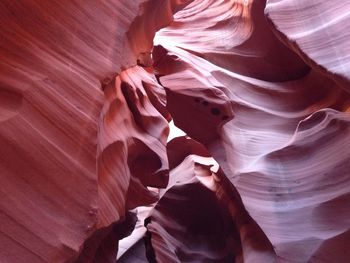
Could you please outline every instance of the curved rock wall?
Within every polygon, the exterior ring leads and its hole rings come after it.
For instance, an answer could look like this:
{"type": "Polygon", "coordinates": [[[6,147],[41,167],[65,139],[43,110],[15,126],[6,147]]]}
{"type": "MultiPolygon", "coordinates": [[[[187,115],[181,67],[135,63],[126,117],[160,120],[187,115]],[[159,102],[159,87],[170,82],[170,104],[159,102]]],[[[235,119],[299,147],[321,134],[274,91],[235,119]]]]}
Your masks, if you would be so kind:
{"type": "Polygon", "coordinates": [[[349,32],[349,5],[346,1],[252,0],[215,0],[61,1],[5,1],[0,4],[0,261],[12,263],[61,262],[114,262],[117,254],[118,241],[129,235],[134,244],[122,258],[121,262],[132,262],[136,258],[156,262],[349,262],[350,194],[350,160],[349,32]],[[171,120],[188,135],[167,142],[171,120]],[[145,251],[140,250],[139,236],[132,234],[135,225],[145,231],[145,251]],[[147,205],[148,217],[136,209],[147,205]]]}

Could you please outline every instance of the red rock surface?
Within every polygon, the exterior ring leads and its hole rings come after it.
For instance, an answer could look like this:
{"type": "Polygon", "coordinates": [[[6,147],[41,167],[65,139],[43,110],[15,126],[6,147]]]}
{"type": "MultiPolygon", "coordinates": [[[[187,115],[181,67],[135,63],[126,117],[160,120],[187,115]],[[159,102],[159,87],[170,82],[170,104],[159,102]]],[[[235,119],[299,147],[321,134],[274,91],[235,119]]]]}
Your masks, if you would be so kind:
{"type": "Polygon", "coordinates": [[[153,251],[149,248],[148,257],[151,262],[153,257],[160,262],[184,262],[188,261],[205,262],[238,262],[247,261],[255,262],[259,260],[267,262],[273,262],[276,256],[271,244],[263,232],[247,212],[237,191],[220,169],[216,173],[209,170],[213,163],[204,147],[189,138],[180,138],[173,139],[168,145],[168,158],[177,165],[171,170],[169,183],[167,189],[161,193],[161,197],[146,222],[149,240],[146,240],[146,244],[152,245],[153,251]]]}
{"type": "Polygon", "coordinates": [[[321,71],[337,81],[343,88],[349,91],[349,83],[350,75],[349,71],[350,59],[350,33],[346,28],[350,22],[349,11],[350,3],[346,1],[303,1],[297,0],[293,1],[277,0],[268,0],[265,11],[266,15],[272,22],[279,36],[285,44],[289,46],[299,54],[307,64],[317,68],[321,71]]]}
{"type": "MultiPolygon", "coordinates": [[[[1,192],[0,205],[1,211],[0,262],[73,262],[83,247],[84,241],[96,230],[121,219],[125,213],[124,201],[118,199],[118,204],[111,205],[109,201],[125,194],[129,183],[128,174],[116,189],[107,189],[104,184],[117,179],[96,168],[104,160],[106,151],[114,149],[112,147],[105,149],[109,143],[123,144],[127,142],[109,141],[114,138],[98,138],[99,121],[103,105],[109,103],[104,97],[101,83],[107,78],[111,79],[123,70],[136,65],[139,51],[131,47],[129,38],[138,37],[139,32],[128,33],[140,10],[142,1],[70,2],[58,2],[52,3],[34,0],[25,2],[1,1],[0,76],[1,80],[0,95],[0,138],[1,192]],[[98,154],[98,149],[103,152],[98,154]]],[[[126,162],[114,164],[121,166],[125,171],[129,168],[126,162]]],[[[127,153],[120,153],[119,157],[112,158],[125,158],[127,153]]]]}
{"type": "Polygon", "coordinates": [[[118,251],[118,241],[126,237],[129,250],[122,256],[118,255],[120,262],[146,262],[146,257],[151,262],[331,262],[346,263],[350,261],[350,160],[349,32],[349,4],[345,1],[254,0],[146,0],[45,2],[37,0],[21,1],[4,0],[0,5],[0,262],[10,263],[65,262],[114,262],[118,251]],[[176,138],[167,143],[170,119],[189,136],[176,138]],[[144,233],[145,249],[139,240],[144,233]]]}

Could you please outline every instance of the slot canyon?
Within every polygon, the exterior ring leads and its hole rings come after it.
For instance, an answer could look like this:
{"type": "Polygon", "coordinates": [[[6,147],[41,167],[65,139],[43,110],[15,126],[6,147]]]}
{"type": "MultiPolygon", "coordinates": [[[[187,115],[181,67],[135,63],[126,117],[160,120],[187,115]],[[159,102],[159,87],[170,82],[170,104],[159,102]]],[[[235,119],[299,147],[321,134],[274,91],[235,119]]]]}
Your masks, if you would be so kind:
{"type": "Polygon", "coordinates": [[[350,0],[153,0],[1,0],[0,5],[0,263],[185,263],[350,263],[350,0]]]}

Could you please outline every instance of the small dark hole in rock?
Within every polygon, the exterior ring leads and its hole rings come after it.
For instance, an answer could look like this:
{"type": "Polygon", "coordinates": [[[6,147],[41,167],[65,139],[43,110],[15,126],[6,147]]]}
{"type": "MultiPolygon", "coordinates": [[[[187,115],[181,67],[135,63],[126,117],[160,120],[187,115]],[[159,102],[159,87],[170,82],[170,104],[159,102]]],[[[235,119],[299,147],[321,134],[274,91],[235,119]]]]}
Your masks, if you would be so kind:
{"type": "Polygon", "coordinates": [[[211,108],[211,112],[212,114],[217,116],[218,115],[220,114],[220,110],[217,108],[211,108]]]}
{"type": "Polygon", "coordinates": [[[208,106],[209,104],[209,102],[208,101],[204,101],[201,103],[205,106],[208,106]]]}
{"type": "Polygon", "coordinates": [[[195,100],[195,102],[199,103],[200,101],[200,99],[198,98],[193,99],[195,100]]]}

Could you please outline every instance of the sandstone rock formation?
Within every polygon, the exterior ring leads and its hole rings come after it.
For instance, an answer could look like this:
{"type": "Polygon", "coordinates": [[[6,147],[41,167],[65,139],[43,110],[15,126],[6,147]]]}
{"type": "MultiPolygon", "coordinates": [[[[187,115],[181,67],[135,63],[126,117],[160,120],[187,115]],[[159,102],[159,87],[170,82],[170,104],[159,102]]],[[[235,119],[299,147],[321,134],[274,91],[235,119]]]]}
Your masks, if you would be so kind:
{"type": "Polygon", "coordinates": [[[252,0],[214,0],[60,1],[16,1],[4,0],[0,5],[0,262],[10,263],[65,262],[116,262],[119,241],[128,239],[118,262],[333,262],[345,263],[350,261],[350,56],[349,5],[348,1],[252,0]],[[187,134],[169,141],[170,121],[187,134]]]}

